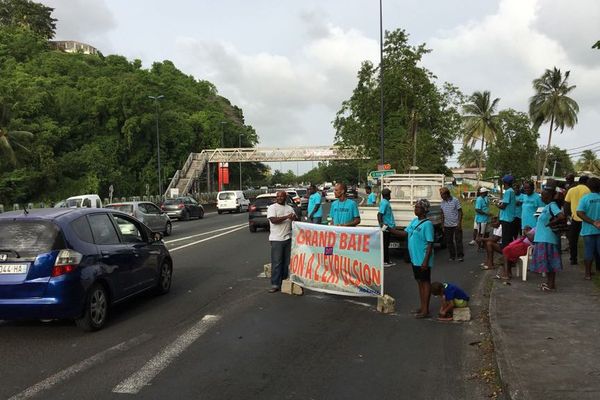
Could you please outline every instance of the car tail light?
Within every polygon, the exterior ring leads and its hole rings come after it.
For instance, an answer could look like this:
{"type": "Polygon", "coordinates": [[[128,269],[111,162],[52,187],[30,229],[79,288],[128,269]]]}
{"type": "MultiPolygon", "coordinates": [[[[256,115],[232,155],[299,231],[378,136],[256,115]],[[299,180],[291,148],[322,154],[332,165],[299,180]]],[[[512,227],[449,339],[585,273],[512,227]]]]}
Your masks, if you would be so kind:
{"type": "Polygon", "coordinates": [[[297,198],[293,200],[297,203],[300,203],[301,202],[300,198],[297,198]]]}
{"type": "Polygon", "coordinates": [[[249,207],[249,211],[254,212],[252,211],[256,211],[256,206],[254,205],[250,205],[249,207]]]}
{"type": "Polygon", "coordinates": [[[178,207],[179,209],[183,209],[185,207],[184,204],[179,204],[178,207]]]}
{"type": "Polygon", "coordinates": [[[51,276],[54,277],[60,276],[74,271],[82,260],[82,255],[74,250],[65,249],[67,250],[60,250],[58,254],[54,265],[52,269],[51,276]]]}

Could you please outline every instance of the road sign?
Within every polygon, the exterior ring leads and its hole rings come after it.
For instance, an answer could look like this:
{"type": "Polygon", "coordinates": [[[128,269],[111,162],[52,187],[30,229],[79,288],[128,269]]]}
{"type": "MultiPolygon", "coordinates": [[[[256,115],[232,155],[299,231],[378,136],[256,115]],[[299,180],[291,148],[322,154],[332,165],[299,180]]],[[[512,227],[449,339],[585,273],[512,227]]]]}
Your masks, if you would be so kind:
{"type": "Polygon", "coordinates": [[[394,169],[390,169],[388,170],[383,170],[375,171],[371,171],[369,174],[371,178],[376,179],[389,175],[396,174],[396,170],[394,169]]]}
{"type": "Polygon", "coordinates": [[[378,163],[377,168],[379,171],[386,170],[391,170],[391,164],[387,163],[385,164],[379,164],[378,163]]]}

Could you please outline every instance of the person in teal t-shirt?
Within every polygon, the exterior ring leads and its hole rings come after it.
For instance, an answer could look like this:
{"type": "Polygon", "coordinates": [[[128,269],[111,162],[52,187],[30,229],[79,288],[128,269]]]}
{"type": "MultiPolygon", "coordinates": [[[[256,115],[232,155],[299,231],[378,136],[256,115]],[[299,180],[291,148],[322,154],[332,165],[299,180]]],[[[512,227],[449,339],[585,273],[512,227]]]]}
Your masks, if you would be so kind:
{"type": "Polygon", "coordinates": [[[395,228],[395,221],[390,202],[391,192],[389,188],[384,188],[381,193],[381,199],[377,216],[380,227],[385,228],[383,231],[383,237],[384,241],[383,245],[384,255],[384,267],[389,267],[394,265],[389,258],[389,248],[391,233],[386,228],[395,228]]]}
{"type": "Polygon", "coordinates": [[[415,318],[428,318],[431,289],[431,271],[434,259],[433,255],[434,229],[432,222],[426,218],[431,203],[426,199],[420,199],[415,203],[414,210],[416,217],[403,231],[393,230],[397,235],[404,238],[408,237],[408,247],[413,268],[413,274],[418,285],[420,301],[420,308],[415,311],[415,318]]]}
{"type": "Polygon", "coordinates": [[[475,205],[475,220],[477,232],[476,241],[478,243],[478,247],[482,248],[483,238],[487,231],[488,225],[490,221],[488,190],[486,187],[481,187],[479,190],[479,195],[476,200],[475,205]]]}
{"type": "Polygon", "coordinates": [[[503,248],[516,238],[517,234],[514,230],[514,225],[516,201],[514,191],[512,187],[513,181],[513,177],[510,175],[505,175],[502,179],[504,187],[504,192],[502,202],[497,206],[500,209],[499,218],[502,228],[502,240],[501,247],[503,248]]]}
{"type": "Polygon", "coordinates": [[[312,223],[321,224],[322,220],[322,208],[321,204],[322,198],[321,193],[317,189],[315,185],[310,185],[309,190],[309,200],[307,209],[307,213],[308,221],[312,223]]]}
{"type": "Polygon", "coordinates": [[[593,177],[586,182],[591,192],[582,197],[577,208],[577,216],[582,219],[582,225],[580,235],[584,240],[584,253],[585,279],[591,280],[591,268],[594,258],[598,257],[596,263],[596,269],[600,268],[599,264],[600,252],[600,179],[593,177]]]}
{"type": "Polygon", "coordinates": [[[526,181],[523,185],[523,189],[524,193],[520,197],[519,202],[520,200],[522,208],[521,219],[521,229],[525,229],[525,226],[534,227],[536,226],[537,220],[535,214],[538,208],[546,206],[543,202],[539,193],[534,192],[534,184],[530,181],[526,181]]]}
{"type": "Polygon", "coordinates": [[[557,226],[565,221],[566,217],[554,200],[555,192],[555,188],[547,186],[542,193],[542,200],[546,205],[538,218],[535,229],[534,246],[530,268],[531,271],[539,273],[546,273],[547,282],[540,285],[540,289],[544,291],[551,291],[555,289],[555,284],[556,272],[562,270],[562,263],[560,251],[560,239],[558,234],[553,231],[553,227],[557,226]]]}
{"type": "Polygon", "coordinates": [[[337,199],[332,203],[329,214],[332,219],[333,225],[342,226],[355,226],[360,224],[360,216],[356,201],[347,198],[347,186],[343,183],[337,183],[334,189],[334,193],[337,199]]]}
{"type": "Polygon", "coordinates": [[[372,190],[370,186],[367,186],[365,189],[367,196],[367,205],[376,205],[376,202],[377,196],[372,190]]]}

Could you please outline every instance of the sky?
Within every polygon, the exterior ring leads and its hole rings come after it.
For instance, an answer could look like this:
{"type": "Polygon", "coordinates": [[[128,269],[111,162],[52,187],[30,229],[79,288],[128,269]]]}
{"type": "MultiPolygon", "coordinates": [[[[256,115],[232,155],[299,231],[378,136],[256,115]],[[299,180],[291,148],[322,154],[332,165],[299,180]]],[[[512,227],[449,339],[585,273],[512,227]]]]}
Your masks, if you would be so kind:
{"type": "MultiPolygon", "coordinates": [[[[58,19],[56,40],[80,40],[96,47],[104,54],[120,54],[132,59],[140,59],[147,68],[155,61],[170,60],[183,72],[215,84],[219,93],[243,109],[247,123],[256,129],[262,147],[332,145],[335,133],[332,122],[343,101],[349,98],[357,83],[357,73],[363,60],[379,63],[379,0],[219,0],[40,0],[55,9],[53,16],[58,19]]],[[[600,157],[600,51],[590,48],[600,37],[600,0],[383,0],[383,29],[389,31],[401,28],[406,30],[413,45],[424,43],[433,51],[425,56],[422,64],[436,75],[438,85],[449,81],[467,95],[488,89],[494,98],[500,98],[499,109],[511,108],[526,112],[529,98],[534,94],[531,82],[553,67],[571,71],[569,83],[578,87],[570,94],[581,106],[576,128],[553,134],[552,144],[565,149],[576,159],[583,149],[593,149],[600,157]]],[[[549,126],[541,126],[539,144],[547,145],[549,126]]],[[[303,164],[300,173],[311,167],[303,164]]],[[[448,165],[455,165],[456,155],[448,165]]]]}

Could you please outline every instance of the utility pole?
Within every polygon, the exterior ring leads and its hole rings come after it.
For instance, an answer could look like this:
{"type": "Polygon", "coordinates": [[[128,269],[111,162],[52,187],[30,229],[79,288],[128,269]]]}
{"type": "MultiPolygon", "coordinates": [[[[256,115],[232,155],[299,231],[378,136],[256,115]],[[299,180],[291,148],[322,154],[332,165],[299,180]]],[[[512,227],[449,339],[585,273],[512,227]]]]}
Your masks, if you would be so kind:
{"type": "Polygon", "coordinates": [[[384,163],[384,93],[383,89],[384,81],[383,48],[382,8],[382,0],[379,1],[380,39],[380,100],[380,164],[383,165],[384,163]]]}

